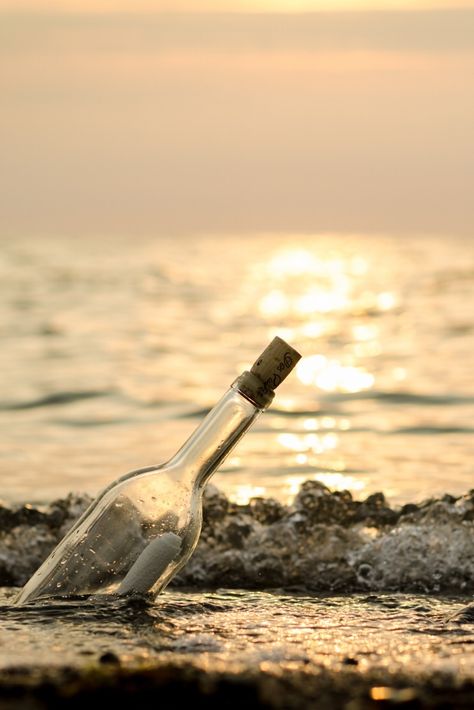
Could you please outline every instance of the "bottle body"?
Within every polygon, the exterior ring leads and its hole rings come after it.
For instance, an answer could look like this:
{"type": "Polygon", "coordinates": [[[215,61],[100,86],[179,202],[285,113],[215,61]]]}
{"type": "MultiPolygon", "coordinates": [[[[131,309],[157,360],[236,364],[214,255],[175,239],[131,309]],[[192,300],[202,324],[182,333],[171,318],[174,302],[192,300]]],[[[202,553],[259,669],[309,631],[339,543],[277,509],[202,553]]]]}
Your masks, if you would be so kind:
{"type": "Polygon", "coordinates": [[[22,590],[16,602],[24,603],[43,597],[101,594],[158,594],[188,560],[198,542],[202,521],[202,492],[208,479],[225,458],[262,410],[232,387],[207,416],[187,442],[168,463],[130,473],[103,491],[55,549],[22,590]]]}
{"type": "Polygon", "coordinates": [[[249,370],[242,373],[178,452],[168,463],[131,472],[104,490],[35,573],[20,593],[16,601],[21,604],[43,598],[98,594],[102,595],[149,594],[153,596],[159,593],[188,560],[198,542],[202,520],[202,492],[207,481],[262,411],[266,409],[273,399],[274,391],[292,370],[301,356],[280,338],[276,337],[249,370]]]}

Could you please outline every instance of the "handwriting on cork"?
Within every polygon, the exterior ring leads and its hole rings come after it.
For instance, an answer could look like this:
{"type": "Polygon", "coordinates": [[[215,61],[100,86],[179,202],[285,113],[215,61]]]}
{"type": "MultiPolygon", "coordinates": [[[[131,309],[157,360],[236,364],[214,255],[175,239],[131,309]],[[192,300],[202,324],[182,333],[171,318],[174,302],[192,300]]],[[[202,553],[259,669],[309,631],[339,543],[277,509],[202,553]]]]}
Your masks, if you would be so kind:
{"type": "MultiPolygon", "coordinates": [[[[259,395],[272,391],[277,388],[289,373],[285,371],[290,371],[293,367],[294,360],[291,353],[288,350],[279,361],[275,364],[275,371],[267,378],[263,382],[262,386],[258,390],[259,395]]],[[[257,368],[263,360],[259,360],[256,364],[257,368]]]]}

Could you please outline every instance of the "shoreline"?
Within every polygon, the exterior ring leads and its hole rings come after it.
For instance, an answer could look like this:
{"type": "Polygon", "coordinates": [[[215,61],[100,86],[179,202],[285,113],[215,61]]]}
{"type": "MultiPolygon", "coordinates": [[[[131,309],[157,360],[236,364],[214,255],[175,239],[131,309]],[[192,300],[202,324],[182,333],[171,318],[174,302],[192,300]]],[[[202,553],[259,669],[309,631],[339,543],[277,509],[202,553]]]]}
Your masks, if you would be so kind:
{"type": "MultiPolygon", "coordinates": [[[[256,592],[221,589],[205,593],[189,590],[165,591],[153,605],[137,599],[122,602],[45,604],[20,608],[3,605],[0,632],[0,709],[84,708],[85,703],[115,703],[123,700],[150,704],[159,700],[159,708],[174,708],[192,702],[210,708],[242,706],[260,708],[313,708],[355,710],[394,706],[423,709],[470,708],[474,706],[474,608],[470,597],[402,594],[356,595],[309,595],[278,591],[256,592]]],[[[12,599],[12,589],[4,593],[4,603],[12,599]]]]}

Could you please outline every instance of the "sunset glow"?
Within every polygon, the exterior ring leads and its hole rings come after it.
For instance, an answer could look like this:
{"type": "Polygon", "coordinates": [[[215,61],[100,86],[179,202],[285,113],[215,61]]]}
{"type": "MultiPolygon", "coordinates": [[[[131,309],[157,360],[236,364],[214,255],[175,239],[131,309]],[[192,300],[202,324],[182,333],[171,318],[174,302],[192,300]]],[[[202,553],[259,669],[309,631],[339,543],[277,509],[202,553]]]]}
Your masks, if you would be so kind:
{"type": "MultiPolygon", "coordinates": [[[[268,269],[284,278],[308,278],[305,292],[283,305],[291,311],[345,312],[347,301],[347,277],[365,272],[364,253],[356,254],[351,265],[326,253],[325,259],[298,244],[298,233],[329,232],[388,233],[458,231],[471,234],[473,217],[466,189],[472,182],[470,163],[465,158],[472,132],[472,79],[474,72],[469,10],[450,9],[430,12],[428,3],[404,3],[396,17],[378,10],[394,6],[380,1],[362,13],[363,4],[330,2],[202,2],[106,2],[102,0],[0,0],[2,26],[0,90],[5,104],[1,114],[2,156],[7,181],[1,219],[6,232],[172,234],[278,231],[292,234],[293,254],[269,255],[268,269]],[[24,191],[32,195],[35,209],[24,210],[24,191]],[[451,170],[447,170],[444,146],[448,146],[451,170]],[[310,273],[320,277],[316,285],[310,282],[310,273]],[[93,171],[88,156],[95,156],[93,171]]],[[[282,298],[273,296],[261,308],[270,312],[282,298]]],[[[282,290],[276,281],[266,292],[282,290]]]]}
{"type": "MultiPolygon", "coordinates": [[[[198,3],[191,0],[138,0],[132,4],[126,0],[70,0],[66,3],[62,0],[0,0],[0,9],[17,10],[58,10],[62,12],[110,13],[125,12],[171,12],[205,13],[210,12],[282,12],[355,11],[380,10],[385,11],[396,10],[413,11],[423,9],[433,9],[448,8],[453,4],[446,0],[239,0],[208,0],[198,3]]],[[[456,7],[473,7],[473,0],[456,0],[456,7]]]]}

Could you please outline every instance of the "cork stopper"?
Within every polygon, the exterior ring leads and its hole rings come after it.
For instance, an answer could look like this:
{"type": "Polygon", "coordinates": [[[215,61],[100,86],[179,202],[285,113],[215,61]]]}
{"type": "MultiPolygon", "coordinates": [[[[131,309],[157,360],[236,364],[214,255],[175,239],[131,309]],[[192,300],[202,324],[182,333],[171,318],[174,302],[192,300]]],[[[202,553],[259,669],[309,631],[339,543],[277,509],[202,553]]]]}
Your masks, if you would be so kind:
{"type": "Polygon", "coordinates": [[[286,378],[295,366],[301,357],[299,353],[277,335],[267,347],[253,365],[250,372],[245,371],[232,385],[258,406],[264,408],[268,407],[274,396],[274,391],[286,378]]]}

